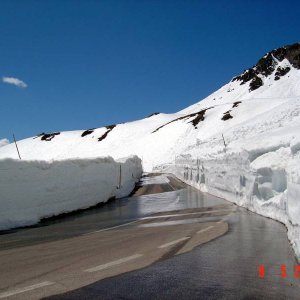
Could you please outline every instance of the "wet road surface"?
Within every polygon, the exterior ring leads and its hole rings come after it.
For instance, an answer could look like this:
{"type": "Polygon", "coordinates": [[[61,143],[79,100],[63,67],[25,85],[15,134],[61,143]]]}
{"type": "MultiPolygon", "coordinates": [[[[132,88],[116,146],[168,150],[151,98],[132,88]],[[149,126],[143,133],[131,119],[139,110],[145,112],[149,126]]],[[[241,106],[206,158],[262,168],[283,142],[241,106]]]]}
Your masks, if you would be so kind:
{"type": "Polygon", "coordinates": [[[64,294],[47,298],[52,300],[65,299],[299,299],[300,292],[299,287],[299,279],[294,279],[292,274],[295,263],[292,251],[287,242],[282,225],[270,220],[266,222],[259,216],[244,211],[240,211],[229,218],[229,233],[199,247],[191,252],[162,261],[144,269],[103,280],[78,290],[64,294]],[[258,278],[257,266],[264,263],[266,271],[265,278],[258,278]],[[286,265],[288,271],[287,278],[281,278],[280,273],[280,264],[286,265]]]}
{"type": "MultiPolygon", "coordinates": [[[[190,187],[179,190],[158,194],[133,197],[112,202],[102,207],[48,223],[47,226],[19,230],[0,236],[0,261],[1,265],[0,282],[0,298],[17,299],[38,299],[55,294],[45,299],[299,299],[300,292],[299,279],[293,277],[293,268],[297,264],[287,239],[285,227],[279,223],[239,208],[229,202],[200,192],[190,187]],[[258,268],[263,263],[265,267],[265,278],[258,278],[258,268]],[[280,273],[280,265],[286,265],[287,277],[281,278],[280,273]]],[[[158,184],[150,180],[149,185],[158,184]]]]}
{"type": "Polygon", "coordinates": [[[175,178],[173,177],[175,176],[162,175],[154,173],[150,173],[145,176],[143,176],[140,182],[136,186],[136,187],[132,193],[131,196],[138,196],[150,194],[154,194],[167,192],[177,190],[179,190],[186,187],[186,184],[175,178]]]}
{"type": "MultiPolygon", "coordinates": [[[[12,249],[27,246],[79,236],[83,234],[128,223],[153,213],[176,210],[176,209],[197,208],[206,207],[226,203],[230,203],[220,199],[206,194],[200,193],[196,190],[175,179],[171,182],[165,178],[171,175],[165,175],[163,180],[153,180],[152,176],[144,178],[145,183],[143,189],[146,195],[140,196],[136,196],[113,200],[105,204],[101,204],[97,207],[56,218],[44,221],[37,225],[22,229],[16,229],[0,232],[0,250],[12,249]],[[171,183],[173,191],[159,194],[149,194],[151,190],[157,191],[160,189],[172,189],[167,182],[171,183]],[[188,190],[179,190],[186,186],[188,190]]],[[[140,187],[136,190],[141,194],[140,187]]]]}

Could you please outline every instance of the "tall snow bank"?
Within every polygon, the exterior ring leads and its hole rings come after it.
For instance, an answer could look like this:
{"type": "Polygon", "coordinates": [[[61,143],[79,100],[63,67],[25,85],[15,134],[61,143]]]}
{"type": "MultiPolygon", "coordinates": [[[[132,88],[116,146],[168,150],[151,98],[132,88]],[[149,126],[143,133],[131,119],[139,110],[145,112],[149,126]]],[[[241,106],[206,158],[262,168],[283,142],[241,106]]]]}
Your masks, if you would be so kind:
{"type": "Polygon", "coordinates": [[[79,209],[87,208],[101,202],[105,202],[112,197],[119,197],[127,196],[133,189],[135,184],[141,176],[142,172],[141,160],[137,156],[133,156],[116,161],[110,157],[90,159],[75,159],[56,161],[23,161],[11,159],[0,160],[0,230],[21,226],[29,225],[37,223],[40,219],[61,214],[79,209]]]}
{"type": "Polygon", "coordinates": [[[287,169],[288,174],[287,178],[288,192],[288,203],[287,212],[290,220],[292,224],[299,225],[300,225],[300,158],[294,158],[290,163],[287,169]]]}
{"type": "MultiPolygon", "coordinates": [[[[224,153],[212,159],[206,158],[195,158],[191,155],[183,155],[176,158],[174,165],[165,166],[169,172],[173,173],[179,178],[191,185],[203,191],[226,199],[257,213],[277,220],[285,224],[288,230],[288,236],[299,260],[300,258],[300,152],[295,153],[295,142],[288,147],[282,147],[274,151],[269,152],[262,154],[251,162],[251,153],[244,151],[237,153],[224,153]]],[[[163,169],[163,166],[157,168],[163,169]]]]}

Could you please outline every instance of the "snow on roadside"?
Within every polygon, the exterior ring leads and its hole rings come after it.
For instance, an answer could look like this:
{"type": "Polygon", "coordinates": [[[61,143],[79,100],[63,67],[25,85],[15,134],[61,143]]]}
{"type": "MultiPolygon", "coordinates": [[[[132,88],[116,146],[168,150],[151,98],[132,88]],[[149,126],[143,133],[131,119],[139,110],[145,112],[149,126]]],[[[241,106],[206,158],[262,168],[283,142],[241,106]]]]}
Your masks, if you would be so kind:
{"type": "MultiPolygon", "coordinates": [[[[265,55],[256,66],[245,71],[205,99],[174,114],[154,114],[141,120],[93,129],[62,132],[43,133],[17,142],[23,160],[40,160],[85,159],[101,156],[111,156],[115,159],[133,154],[142,158],[144,169],[150,172],[154,168],[173,173],[188,183],[210,193],[224,198],[264,215],[285,223],[288,228],[288,233],[298,257],[300,258],[300,206],[299,202],[300,104],[300,65],[295,63],[300,52],[300,43],[277,49],[265,55]]],[[[13,143],[0,148],[0,159],[11,158],[15,159],[19,156],[13,143]]],[[[115,192],[116,197],[128,190],[123,187],[115,192]]],[[[125,177],[131,177],[129,169],[124,168],[125,177]]],[[[0,197],[2,191],[0,181],[0,197]]]]}
{"type": "Polygon", "coordinates": [[[177,157],[175,164],[171,165],[158,167],[158,169],[173,173],[179,178],[191,185],[201,190],[233,202],[261,215],[277,220],[285,224],[288,230],[288,235],[297,257],[300,261],[300,152],[295,153],[294,143],[291,143],[291,147],[280,147],[279,149],[262,154],[251,162],[251,154],[245,150],[241,152],[220,154],[214,158],[196,158],[188,154],[177,157]]]}
{"type": "Polygon", "coordinates": [[[90,159],[74,159],[55,161],[23,161],[11,159],[0,160],[0,230],[23,226],[31,225],[36,223],[43,218],[49,217],[76,210],[90,207],[99,203],[104,202],[113,197],[119,198],[128,195],[133,189],[135,184],[142,175],[142,169],[141,160],[136,156],[133,156],[116,161],[109,157],[90,159]]]}
{"type": "MultiPolygon", "coordinates": [[[[252,108],[247,104],[243,109],[243,103],[239,104],[240,115],[235,117],[235,122],[229,127],[217,128],[216,118],[209,124],[202,127],[199,136],[194,143],[190,143],[182,153],[176,156],[175,161],[156,166],[155,170],[174,173],[178,177],[187,183],[203,191],[226,199],[257,213],[284,223],[288,229],[288,235],[297,256],[300,261],[300,97],[290,99],[274,99],[268,111],[252,108]],[[248,118],[246,115],[258,110],[260,112],[254,117],[248,118]],[[213,128],[216,133],[208,136],[209,128],[213,128]]],[[[206,121],[210,123],[209,115],[206,121]]],[[[255,101],[258,108],[260,103],[255,101]]]]}

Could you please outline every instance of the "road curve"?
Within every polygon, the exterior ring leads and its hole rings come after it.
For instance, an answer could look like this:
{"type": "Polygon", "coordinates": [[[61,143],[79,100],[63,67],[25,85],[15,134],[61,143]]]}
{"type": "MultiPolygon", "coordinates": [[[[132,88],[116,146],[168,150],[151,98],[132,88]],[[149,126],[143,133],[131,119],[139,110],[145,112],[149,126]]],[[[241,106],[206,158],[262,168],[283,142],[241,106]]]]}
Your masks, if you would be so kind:
{"type": "Polygon", "coordinates": [[[173,299],[298,299],[300,290],[299,278],[295,278],[293,272],[296,261],[286,236],[286,230],[281,224],[249,212],[226,201],[200,192],[179,182],[165,174],[161,183],[150,178],[143,187],[135,191],[135,196],[113,202],[101,207],[47,223],[47,226],[18,230],[0,236],[0,299],[173,299]],[[169,183],[175,190],[162,193],[148,194],[165,188],[169,183]],[[263,264],[265,268],[265,278],[259,278],[258,267],[263,264]],[[283,264],[287,271],[286,277],[280,276],[280,269],[283,264]]]}

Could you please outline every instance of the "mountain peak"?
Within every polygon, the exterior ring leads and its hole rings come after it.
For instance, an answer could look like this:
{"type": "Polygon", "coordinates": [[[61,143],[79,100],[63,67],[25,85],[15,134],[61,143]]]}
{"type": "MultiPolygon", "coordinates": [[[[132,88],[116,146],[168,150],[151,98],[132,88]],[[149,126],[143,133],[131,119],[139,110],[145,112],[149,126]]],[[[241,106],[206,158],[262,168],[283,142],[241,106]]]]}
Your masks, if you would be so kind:
{"type": "Polygon", "coordinates": [[[250,92],[257,89],[263,85],[263,78],[269,76],[275,72],[274,76],[274,80],[280,80],[281,77],[286,75],[291,69],[292,66],[296,69],[300,69],[300,43],[295,43],[295,44],[282,47],[273,50],[267,53],[259,60],[255,66],[246,70],[240,75],[233,78],[232,81],[240,81],[240,86],[250,81],[249,88],[250,92]],[[281,67],[280,63],[287,59],[287,64],[281,67]]]}

